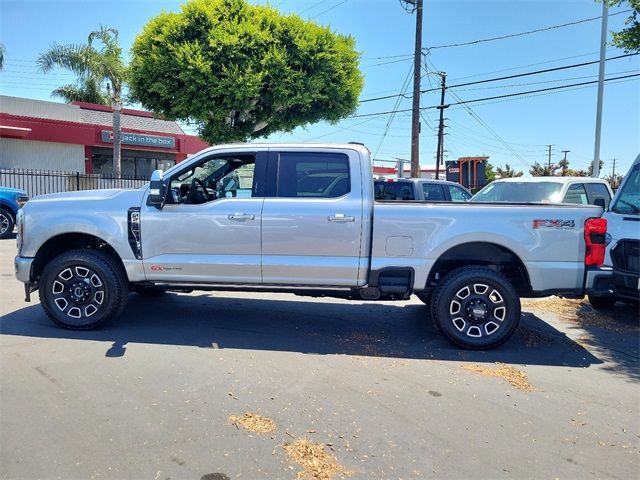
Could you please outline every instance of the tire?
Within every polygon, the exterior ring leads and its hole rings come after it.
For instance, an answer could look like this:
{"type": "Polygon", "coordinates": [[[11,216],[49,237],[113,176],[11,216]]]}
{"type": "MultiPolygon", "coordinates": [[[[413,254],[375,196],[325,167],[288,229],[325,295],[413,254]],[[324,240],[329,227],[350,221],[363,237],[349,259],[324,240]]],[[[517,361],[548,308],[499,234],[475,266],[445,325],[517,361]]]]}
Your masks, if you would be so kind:
{"type": "Polygon", "coordinates": [[[141,285],[132,285],[131,291],[145,297],[158,297],[163,295],[167,292],[164,289],[151,286],[141,285]]]}
{"type": "Polygon", "coordinates": [[[128,284],[125,273],[115,259],[100,251],[85,249],[68,251],[56,257],[46,265],[41,276],[39,290],[42,307],[49,318],[55,323],[63,328],[75,330],[86,330],[93,329],[119,315],[124,307],[128,294],[128,284]]]}
{"type": "Polygon", "coordinates": [[[9,238],[12,234],[14,229],[15,223],[15,219],[13,215],[10,211],[0,207],[0,239],[4,239],[9,238]]]}
{"type": "Polygon", "coordinates": [[[432,296],[431,293],[428,294],[424,292],[415,292],[416,297],[421,300],[424,304],[428,306],[431,304],[431,300],[432,296]]]}
{"type": "Polygon", "coordinates": [[[436,325],[446,338],[456,345],[473,350],[484,350],[494,348],[507,341],[517,329],[521,314],[520,299],[514,287],[503,275],[486,267],[464,267],[452,271],[445,275],[434,293],[431,308],[432,317],[436,325]]]}
{"type": "Polygon", "coordinates": [[[596,309],[605,309],[612,308],[617,301],[615,297],[611,296],[598,296],[588,295],[589,303],[596,309]]]}

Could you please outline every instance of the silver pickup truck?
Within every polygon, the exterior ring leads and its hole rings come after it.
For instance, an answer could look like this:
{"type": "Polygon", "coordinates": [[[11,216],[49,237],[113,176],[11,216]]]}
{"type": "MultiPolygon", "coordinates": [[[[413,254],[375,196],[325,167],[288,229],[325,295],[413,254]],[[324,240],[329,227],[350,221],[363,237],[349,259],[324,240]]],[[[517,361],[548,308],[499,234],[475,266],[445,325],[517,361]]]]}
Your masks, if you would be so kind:
{"type": "Polygon", "coordinates": [[[38,289],[43,309],[58,326],[88,330],[120,314],[130,291],[151,295],[165,291],[224,290],[291,292],[302,295],[339,297],[356,300],[404,300],[415,294],[431,307],[424,319],[431,317],[448,340],[470,349],[486,349],[499,345],[513,335],[520,318],[520,297],[584,294],[584,281],[588,267],[602,263],[606,223],[599,219],[603,209],[595,206],[466,204],[374,201],[370,151],[360,144],[327,145],[243,144],[211,147],[164,172],[154,171],[150,184],[137,190],[100,190],[39,196],[27,203],[18,216],[18,254],[15,260],[16,277],[25,284],[26,296],[38,289]]]}

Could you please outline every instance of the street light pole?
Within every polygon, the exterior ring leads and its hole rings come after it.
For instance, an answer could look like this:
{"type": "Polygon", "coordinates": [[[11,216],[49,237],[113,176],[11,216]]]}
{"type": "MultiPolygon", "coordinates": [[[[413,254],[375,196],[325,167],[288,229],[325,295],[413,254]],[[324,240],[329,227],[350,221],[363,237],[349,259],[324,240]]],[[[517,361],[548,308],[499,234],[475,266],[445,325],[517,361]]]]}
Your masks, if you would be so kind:
{"type": "Polygon", "coordinates": [[[600,152],[601,134],[602,112],[605,66],[605,60],[607,33],[608,11],[608,0],[602,0],[603,7],[602,16],[601,34],[600,57],[599,69],[598,92],[597,101],[596,124],[595,137],[594,156],[592,166],[592,177],[596,178],[599,177],[600,165],[600,152]]]}

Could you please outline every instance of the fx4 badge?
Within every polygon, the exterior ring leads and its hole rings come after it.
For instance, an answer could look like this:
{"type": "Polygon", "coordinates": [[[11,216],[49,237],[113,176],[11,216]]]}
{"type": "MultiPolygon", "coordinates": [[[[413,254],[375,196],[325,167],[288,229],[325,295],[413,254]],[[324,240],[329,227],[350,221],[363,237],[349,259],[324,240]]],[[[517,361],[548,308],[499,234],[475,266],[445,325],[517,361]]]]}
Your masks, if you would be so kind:
{"type": "Polygon", "coordinates": [[[572,229],[575,228],[575,220],[550,219],[533,219],[533,229],[546,228],[572,229]]]}
{"type": "Polygon", "coordinates": [[[183,269],[179,267],[165,267],[157,265],[151,265],[150,270],[153,271],[178,271],[183,269]]]}

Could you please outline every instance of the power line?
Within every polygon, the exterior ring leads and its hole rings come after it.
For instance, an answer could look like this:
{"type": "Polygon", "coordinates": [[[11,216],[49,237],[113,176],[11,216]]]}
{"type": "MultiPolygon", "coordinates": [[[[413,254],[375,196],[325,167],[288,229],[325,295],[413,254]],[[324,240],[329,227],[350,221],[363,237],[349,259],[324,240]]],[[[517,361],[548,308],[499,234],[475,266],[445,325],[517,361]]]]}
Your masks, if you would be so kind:
{"type": "MultiPolygon", "coordinates": [[[[491,41],[520,36],[539,32],[547,30],[556,29],[597,20],[602,18],[601,16],[597,16],[563,24],[546,27],[530,31],[516,33],[503,36],[477,40],[447,45],[443,45],[430,47],[427,47],[423,50],[427,50],[452,47],[491,41]]],[[[370,59],[379,60],[386,59],[388,58],[413,57],[413,54],[398,54],[394,55],[374,57],[370,59]]],[[[577,57],[590,55],[597,52],[590,52],[590,53],[558,59],[558,61],[577,57]]],[[[611,16],[627,13],[633,11],[630,9],[610,14],[608,15],[611,16]]],[[[542,63],[526,65],[524,66],[530,66],[549,62],[540,62],[542,63]]],[[[518,67],[502,70],[502,71],[511,70],[518,67]]],[[[495,71],[487,73],[498,73],[499,71],[495,71]]],[[[455,79],[458,80],[469,77],[455,79]]]]}
{"type": "MultiPolygon", "coordinates": [[[[505,39],[542,32],[589,22],[601,19],[603,16],[597,16],[572,22],[556,25],[540,28],[533,30],[511,34],[465,42],[428,47],[424,50],[428,51],[436,49],[448,48],[471,45],[505,39]]],[[[632,11],[632,9],[628,9],[622,11],[610,14],[607,16],[612,16],[627,13],[632,11]]]]}
{"type": "MultiPolygon", "coordinates": [[[[383,134],[379,141],[374,153],[373,157],[376,157],[381,146],[388,132],[392,122],[396,114],[392,114],[389,118],[383,134]]],[[[413,71],[413,64],[408,72],[402,87],[402,93],[405,93],[410,84],[409,80],[413,71]]],[[[394,110],[398,110],[398,106],[399,107],[402,100],[401,97],[398,97],[394,106],[394,110]]]]}
{"type": "MultiPolygon", "coordinates": [[[[451,106],[458,105],[464,103],[475,103],[483,101],[506,98],[524,95],[557,90],[580,86],[596,84],[599,80],[591,81],[559,86],[522,92],[518,92],[514,93],[469,100],[467,101],[449,104],[451,106]]],[[[640,77],[640,74],[632,74],[628,75],[608,78],[604,80],[606,81],[618,80],[639,77],[640,77]]]]}
{"type": "MultiPolygon", "coordinates": [[[[457,88],[467,86],[517,78],[528,76],[535,75],[585,66],[599,63],[599,59],[595,61],[585,62],[557,67],[539,70],[506,76],[492,78],[463,83],[452,85],[446,88],[457,88]]],[[[405,98],[411,98],[403,94],[395,94],[370,98],[368,99],[360,100],[360,103],[383,100],[400,96],[405,96],[405,98]]],[[[607,58],[606,61],[608,61],[635,56],[640,53],[631,53],[607,58]]],[[[427,93],[440,90],[439,88],[429,88],[431,89],[421,90],[420,93],[427,93]]]]}
{"type": "MultiPolygon", "coordinates": [[[[585,82],[541,89],[502,95],[469,100],[465,102],[452,103],[448,106],[454,106],[459,105],[462,103],[474,103],[478,102],[524,95],[569,88],[597,83],[597,81],[591,81],[589,82],[585,82]]],[[[412,109],[402,109],[404,110],[389,111],[354,115],[347,118],[358,118],[370,116],[377,116],[395,113],[408,112],[412,109]]],[[[640,74],[633,74],[624,76],[609,78],[605,79],[605,82],[608,81],[639,77],[640,74]]],[[[438,104],[426,107],[421,107],[421,110],[426,110],[438,108],[438,104]]],[[[455,88],[453,87],[446,87],[449,89],[455,88]]]]}
{"type": "Polygon", "coordinates": [[[323,4],[324,3],[325,3],[329,0],[322,0],[318,2],[298,13],[301,15],[323,4]]]}
{"type": "MultiPolygon", "coordinates": [[[[460,77],[453,80],[457,81],[464,80],[470,78],[474,78],[492,74],[499,73],[516,70],[523,68],[531,67],[541,65],[558,62],[571,59],[585,57],[600,53],[596,51],[592,52],[564,57],[528,64],[497,70],[486,72],[460,77]]],[[[618,50],[613,48],[610,50],[618,50]]]]}
{"type": "Polygon", "coordinates": [[[310,19],[314,19],[330,11],[347,2],[349,0],[342,0],[342,1],[325,10],[311,17],[310,18],[310,19]]]}
{"type": "MultiPolygon", "coordinates": [[[[485,87],[468,88],[458,89],[458,91],[470,91],[483,90],[496,89],[511,88],[521,86],[526,86],[542,84],[555,83],[565,81],[569,81],[586,79],[596,77],[599,75],[591,75],[574,77],[562,78],[552,80],[548,80],[535,82],[530,82],[506,85],[502,85],[485,87]]],[[[630,73],[635,73],[640,71],[638,70],[629,70],[625,71],[617,72],[612,72],[607,75],[620,75],[630,73]]]]}
{"type": "MultiPolygon", "coordinates": [[[[472,82],[468,82],[451,86],[451,88],[455,88],[472,85],[504,80],[546,73],[580,67],[600,63],[600,60],[585,62],[581,63],[546,69],[499,77],[488,79],[480,80],[472,82]]],[[[620,55],[604,59],[608,61],[620,59],[638,55],[640,53],[631,53],[629,54],[620,55]]]]}

